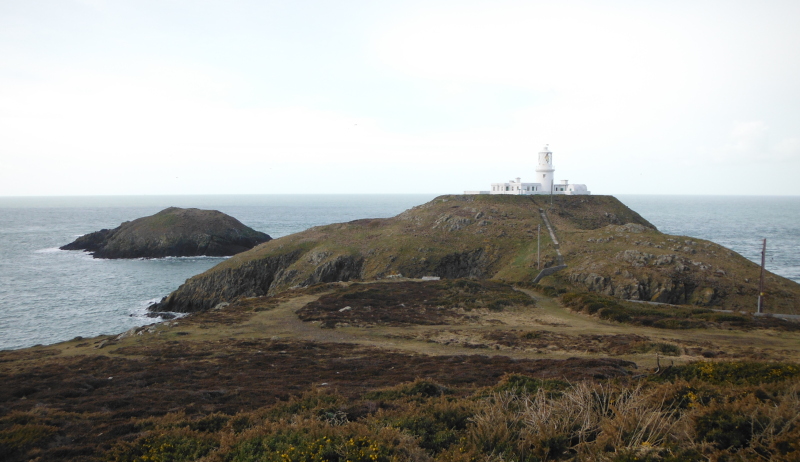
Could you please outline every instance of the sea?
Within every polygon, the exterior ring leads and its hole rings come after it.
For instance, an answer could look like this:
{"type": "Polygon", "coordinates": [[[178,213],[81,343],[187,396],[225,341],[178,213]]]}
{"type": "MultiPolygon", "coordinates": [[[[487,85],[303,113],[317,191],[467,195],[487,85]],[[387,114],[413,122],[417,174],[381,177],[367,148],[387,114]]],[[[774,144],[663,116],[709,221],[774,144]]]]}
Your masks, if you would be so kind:
{"type": "MultiPolygon", "coordinates": [[[[146,307],[174,290],[187,279],[221,262],[223,258],[212,257],[118,260],[95,259],[83,251],[64,251],[57,249],[81,235],[105,228],[113,228],[126,221],[153,214],[169,206],[215,209],[230,215],[249,226],[277,238],[316,226],[365,218],[389,217],[435,198],[434,194],[411,195],[223,195],[189,196],[0,197],[0,350],[18,349],[40,344],[46,345],[75,338],[119,333],[131,328],[160,321],[147,316],[146,307]]],[[[623,195],[617,197],[663,232],[714,241],[760,264],[762,240],[767,239],[766,269],[800,283],[800,197],[738,196],[685,196],[623,195]]]]}

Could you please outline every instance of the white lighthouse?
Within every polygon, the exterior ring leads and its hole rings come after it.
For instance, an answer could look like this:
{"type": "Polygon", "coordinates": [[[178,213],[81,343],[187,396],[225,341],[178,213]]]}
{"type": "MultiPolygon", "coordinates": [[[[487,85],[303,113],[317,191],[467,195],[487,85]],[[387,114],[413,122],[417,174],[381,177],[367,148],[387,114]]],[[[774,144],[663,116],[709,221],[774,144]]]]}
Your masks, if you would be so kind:
{"type": "Polygon", "coordinates": [[[490,191],[465,191],[465,194],[494,194],[517,195],[541,195],[545,194],[566,195],[587,195],[591,194],[585,184],[571,184],[566,180],[562,180],[556,185],[554,180],[553,154],[549,149],[548,145],[547,144],[538,154],[538,165],[535,170],[536,174],[536,182],[527,183],[523,183],[519,177],[511,180],[505,183],[492,183],[490,191]]]}
{"type": "Polygon", "coordinates": [[[552,153],[549,149],[547,144],[538,154],[538,167],[535,169],[536,173],[537,182],[541,184],[540,190],[544,192],[549,192],[552,190],[554,181],[554,168],[552,162],[552,153]]]}

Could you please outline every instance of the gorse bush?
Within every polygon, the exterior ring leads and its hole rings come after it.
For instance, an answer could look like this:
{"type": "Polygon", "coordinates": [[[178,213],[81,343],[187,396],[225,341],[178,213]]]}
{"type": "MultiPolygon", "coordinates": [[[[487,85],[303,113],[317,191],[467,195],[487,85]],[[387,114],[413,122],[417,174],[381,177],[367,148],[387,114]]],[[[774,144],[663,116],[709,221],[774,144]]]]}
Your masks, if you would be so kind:
{"type": "Polygon", "coordinates": [[[761,369],[749,363],[698,363],[677,367],[654,380],[567,383],[562,381],[537,379],[520,374],[507,374],[497,385],[471,392],[448,390],[432,381],[420,380],[369,393],[354,402],[335,393],[313,392],[255,411],[229,416],[214,414],[192,418],[179,414],[149,419],[142,427],[142,436],[131,442],[116,444],[106,457],[111,461],[203,460],[209,462],[301,461],[373,461],[426,460],[461,461],[503,460],[534,461],[563,460],[664,461],[697,460],[800,460],[800,401],[795,364],[764,365],[761,369]],[[754,386],[757,373],[773,377],[754,386]],[[367,409],[355,414],[353,408],[367,409]],[[331,419],[328,413],[342,418],[331,419]]]}
{"type": "Polygon", "coordinates": [[[16,423],[6,428],[0,429],[0,458],[4,458],[13,454],[44,443],[52,438],[56,435],[58,428],[50,425],[45,425],[37,423],[32,423],[22,424],[16,423]]]}
{"type": "Polygon", "coordinates": [[[412,408],[407,412],[395,417],[388,417],[382,421],[393,427],[408,433],[416,438],[420,447],[432,454],[437,454],[446,449],[456,442],[467,427],[475,411],[475,403],[465,400],[455,400],[443,397],[412,408]]]}
{"type": "Polygon", "coordinates": [[[665,371],[658,380],[671,380],[678,378],[687,380],[698,379],[706,383],[721,384],[745,384],[754,385],[764,383],[772,383],[800,377],[800,365],[788,363],[768,363],[752,361],[722,362],[716,362],[700,361],[670,368],[665,371]]]}
{"type": "Polygon", "coordinates": [[[250,438],[234,445],[222,460],[233,462],[336,462],[340,461],[363,462],[381,462],[390,460],[389,457],[393,452],[386,442],[372,435],[364,434],[348,434],[344,431],[316,432],[290,426],[285,430],[280,430],[250,438]]]}
{"type": "Polygon", "coordinates": [[[188,430],[165,430],[163,431],[153,431],[131,443],[123,442],[114,447],[109,454],[109,460],[116,462],[171,462],[194,461],[206,455],[219,446],[217,437],[188,430]]]}

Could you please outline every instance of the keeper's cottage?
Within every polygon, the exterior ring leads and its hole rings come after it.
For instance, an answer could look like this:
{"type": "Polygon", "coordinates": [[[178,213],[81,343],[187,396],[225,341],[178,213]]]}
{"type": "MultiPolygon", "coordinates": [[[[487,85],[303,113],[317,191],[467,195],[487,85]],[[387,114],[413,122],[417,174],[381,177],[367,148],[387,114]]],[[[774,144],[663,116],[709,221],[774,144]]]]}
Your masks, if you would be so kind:
{"type": "Polygon", "coordinates": [[[554,194],[565,195],[590,195],[585,184],[569,184],[567,180],[562,180],[557,185],[554,181],[554,169],[552,161],[552,153],[546,144],[542,151],[538,153],[538,165],[535,170],[537,183],[523,183],[519,177],[506,183],[492,183],[490,191],[465,191],[464,194],[496,194],[519,195],[554,194]]]}

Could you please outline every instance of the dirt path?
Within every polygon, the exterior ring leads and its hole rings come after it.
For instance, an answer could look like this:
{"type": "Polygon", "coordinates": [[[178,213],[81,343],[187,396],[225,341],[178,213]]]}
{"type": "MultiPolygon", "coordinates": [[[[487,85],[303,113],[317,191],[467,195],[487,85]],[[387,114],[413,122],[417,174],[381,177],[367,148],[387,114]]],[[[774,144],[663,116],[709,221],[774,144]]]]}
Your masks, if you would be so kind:
{"type": "MultiPolygon", "coordinates": [[[[320,323],[301,321],[295,312],[324,294],[298,295],[272,307],[266,305],[269,299],[264,300],[266,310],[252,314],[240,312],[238,320],[225,323],[187,319],[157,324],[142,333],[115,341],[113,336],[71,341],[43,348],[65,355],[113,355],[117,349],[153,341],[167,343],[177,341],[214,342],[227,339],[279,339],[364,345],[399,352],[432,355],[500,355],[518,359],[562,359],[570,357],[615,357],[632,361],[648,368],[656,363],[656,352],[619,354],[604,350],[603,341],[614,336],[637,336],[656,342],[679,345],[683,352],[668,359],[680,363],[704,358],[696,354],[700,348],[725,354],[729,357],[740,353],[744,357],[756,349],[766,352],[767,357],[800,361],[800,338],[797,334],[773,331],[747,331],[702,329],[672,330],[635,326],[611,322],[566,310],[554,299],[529,290],[519,289],[536,301],[536,307],[519,307],[497,312],[475,310],[470,312],[476,320],[439,325],[387,326],[322,328],[320,323]],[[522,334],[548,332],[543,336],[554,340],[548,344],[540,342],[534,347],[524,341],[517,345],[502,343],[498,338],[519,339],[522,334]],[[584,348],[588,337],[600,338],[600,348],[584,348]],[[96,348],[104,339],[110,342],[107,348],[96,348]],[[695,350],[691,356],[685,352],[695,350]]],[[[223,317],[234,315],[220,312],[223,317]]]]}
{"type": "MultiPolygon", "coordinates": [[[[721,330],[669,330],[619,324],[572,312],[560,306],[555,299],[541,295],[533,291],[520,289],[536,301],[536,307],[495,313],[484,312],[484,324],[458,324],[397,327],[386,326],[321,328],[319,323],[300,321],[295,312],[321,295],[293,298],[271,310],[259,313],[240,326],[239,337],[268,337],[332,343],[350,343],[409,353],[436,355],[500,355],[521,359],[584,357],[607,357],[608,353],[594,353],[573,348],[557,348],[554,344],[550,350],[529,351],[524,349],[505,348],[499,349],[483,346],[475,349],[474,344],[485,342],[484,335],[499,332],[520,332],[545,331],[574,337],[589,336],[637,335],[648,338],[652,341],[686,346],[706,344],[710,348],[725,351],[739,350],[750,345],[777,351],[791,352],[795,357],[800,349],[800,340],[797,335],[768,332],[721,330]]],[[[617,355],[646,367],[656,364],[656,353],[617,355]]],[[[701,359],[695,356],[685,354],[668,358],[678,363],[701,359]]]]}

